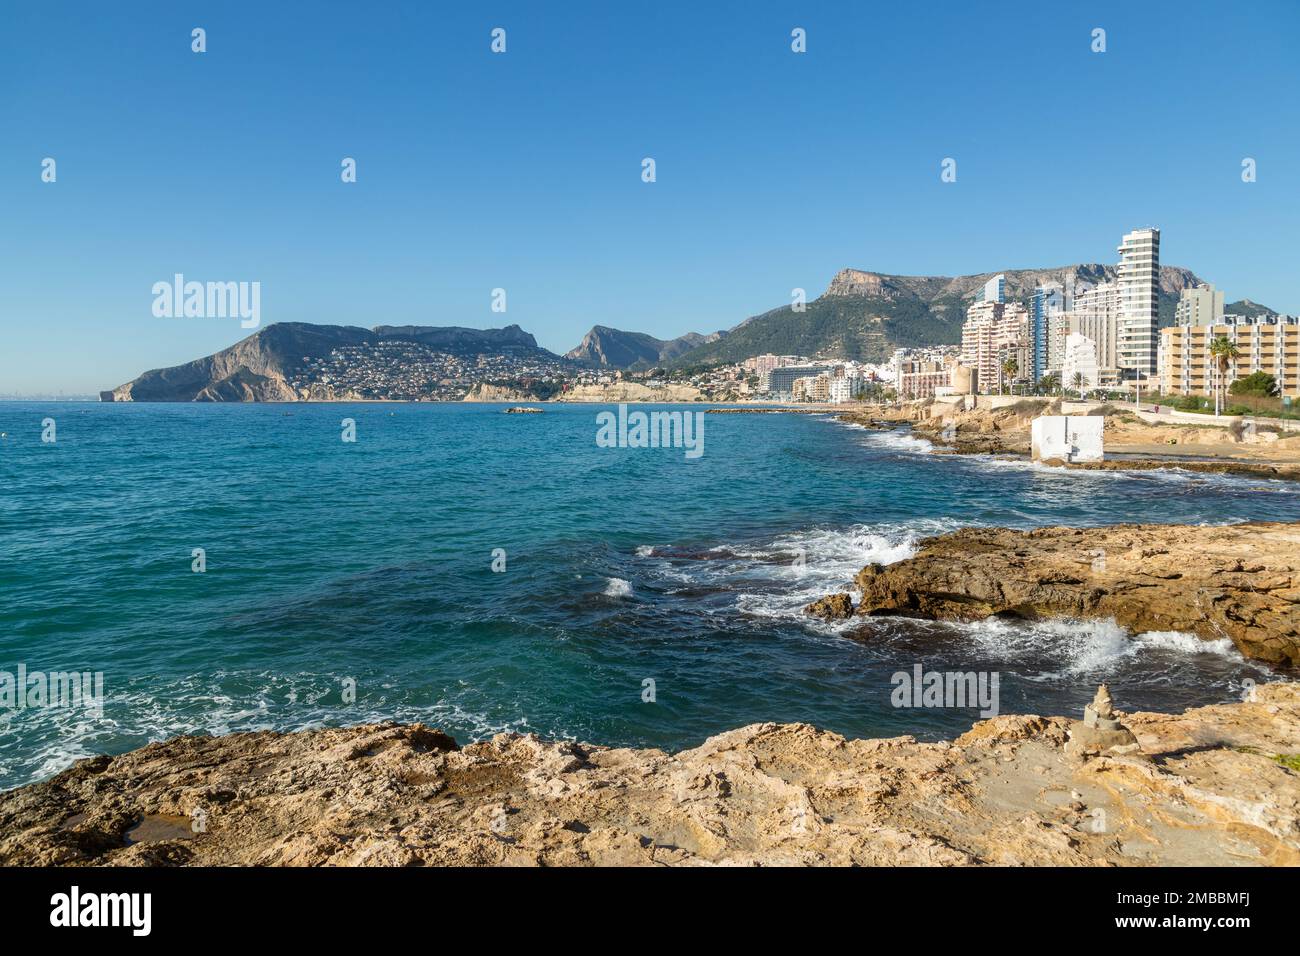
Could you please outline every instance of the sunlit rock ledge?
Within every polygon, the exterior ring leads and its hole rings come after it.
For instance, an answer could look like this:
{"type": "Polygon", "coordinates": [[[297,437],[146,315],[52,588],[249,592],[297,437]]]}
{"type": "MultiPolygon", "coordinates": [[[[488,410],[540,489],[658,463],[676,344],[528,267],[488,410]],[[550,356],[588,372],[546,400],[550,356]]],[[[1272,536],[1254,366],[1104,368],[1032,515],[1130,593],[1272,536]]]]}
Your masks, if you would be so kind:
{"type": "Polygon", "coordinates": [[[1278,665],[1300,666],[1300,523],[1249,522],[1225,526],[1130,524],[1090,528],[1049,527],[1025,531],[1000,528],[968,528],[926,539],[914,556],[889,565],[868,565],[857,575],[858,603],[853,605],[843,593],[808,605],[808,613],[825,618],[895,615],[941,620],[973,621],[993,616],[1029,619],[1053,618],[1109,618],[1132,631],[1183,631],[1211,641],[1228,637],[1245,656],[1278,665]]]}
{"type": "Polygon", "coordinates": [[[1138,743],[1108,751],[1080,749],[1081,717],[997,716],[951,742],[920,743],[909,737],[852,741],[807,725],[755,724],[716,736],[678,755],[650,749],[614,749],[507,734],[461,748],[448,736],[423,726],[387,724],[300,732],[176,738],[117,757],[88,758],[48,781],[0,794],[0,863],[8,865],[1146,865],[1300,865],[1300,774],[1295,753],[1300,736],[1300,684],[1277,683],[1258,686],[1249,701],[1200,707],[1179,715],[1123,712],[1123,687],[1112,687],[1117,711],[1102,707],[1102,718],[1127,729],[1138,743]]]}

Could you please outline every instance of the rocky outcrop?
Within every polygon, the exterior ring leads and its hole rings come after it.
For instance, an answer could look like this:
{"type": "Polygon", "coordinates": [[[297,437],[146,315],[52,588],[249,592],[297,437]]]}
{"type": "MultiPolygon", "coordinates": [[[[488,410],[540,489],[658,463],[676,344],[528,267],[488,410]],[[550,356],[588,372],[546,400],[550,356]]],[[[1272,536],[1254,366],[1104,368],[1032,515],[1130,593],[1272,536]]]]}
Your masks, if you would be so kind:
{"type": "Polygon", "coordinates": [[[917,555],[888,566],[873,564],[860,571],[856,583],[861,592],[858,615],[900,615],[943,620],[975,620],[997,615],[1034,619],[1051,617],[1108,618],[1133,631],[1184,631],[1211,640],[1229,637],[1244,655],[1271,663],[1300,665],[1300,524],[1252,522],[1228,526],[1124,525],[1086,529],[1054,527],[1025,531],[996,528],[970,528],[924,540],[917,555]]]}
{"type": "Polygon", "coordinates": [[[909,402],[893,407],[876,406],[840,413],[842,420],[865,427],[879,427],[892,423],[909,423],[914,434],[931,442],[939,451],[967,454],[1000,454],[1029,455],[1031,426],[1034,417],[1061,413],[1060,400],[1028,398],[997,408],[981,408],[964,411],[951,404],[932,401],[909,402]]]}
{"type": "Polygon", "coordinates": [[[1065,462],[1058,459],[1046,459],[1041,464],[1050,467],[1062,467],[1075,470],[1114,471],[1147,471],[1176,470],[1201,474],[1217,474],[1237,477],[1276,480],[1300,481],[1300,465],[1280,463],[1272,464],[1265,461],[1246,461],[1238,459],[1217,461],[1185,460],[1135,459],[1107,460],[1097,462],[1065,462]]]}
{"type": "Polygon", "coordinates": [[[841,620],[853,617],[854,609],[851,597],[848,593],[839,593],[826,596],[811,603],[805,607],[805,612],[813,616],[826,620],[841,620]]]}
{"type": "Polygon", "coordinates": [[[701,390],[693,386],[682,384],[666,384],[655,388],[636,382],[616,382],[604,385],[596,384],[575,386],[554,398],[561,402],[619,403],[641,402],[668,403],[679,403],[701,401],[705,398],[701,390]]]}
{"type": "Polygon", "coordinates": [[[486,383],[478,383],[469,390],[462,401],[474,403],[478,402],[516,402],[537,400],[535,395],[512,388],[486,383]]]}
{"type": "Polygon", "coordinates": [[[919,743],[909,737],[854,741],[804,724],[757,724],[724,733],[682,753],[602,747],[507,734],[460,748],[450,737],[420,725],[387,724],[299,732],[177,738],[116,757],[93,757],[45,782],[0,794],[0,865],[1010,865],[1300,865],[1300,778],[1292,755],[1300,738],[1300,684],[1260,685],[1250,701],[1199,708],[1180,715],[1122,714],[1138,745],[1095,755],[1065,753],[1071,722],[1063,717],[1000,716],[980,723],[953,742],[919,743]]]}

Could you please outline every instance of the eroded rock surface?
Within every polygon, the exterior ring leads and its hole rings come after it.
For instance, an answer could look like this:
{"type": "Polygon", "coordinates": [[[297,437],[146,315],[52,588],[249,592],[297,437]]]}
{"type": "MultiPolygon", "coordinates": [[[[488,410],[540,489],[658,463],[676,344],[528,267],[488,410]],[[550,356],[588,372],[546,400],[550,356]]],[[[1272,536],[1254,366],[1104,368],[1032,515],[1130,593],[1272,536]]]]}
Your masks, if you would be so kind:
{"type": "Polygon", "coordinates": [[[1184,631],[1211,641],[1227,637],[1247,656],[1275,664],[1300,665],[1300,524],[1252,522],[1222,527],[1167,525],[1122,525],[1088,529],[1052,527],[1026,531],[995,528],[970,528],[924,540],[916,556],[887,566],[871,565],[860,571],[856,582],[862,593],[857,615],[894,614],[944,620],[976,620],[998,615],[1035,619],[1053,617],[1108,618],[1133,631],[1184,631]]]}
{"type": "Polygon", "coordinates": [[[811,603],[805,607],[805,612],[825,620],[837,620],[851,618],[854,612],[851,596],[846,592],[829,595],[811,603]]]}
{"type": "Polygon", "coordinates": [[[1122,715],[1141,752],[1073,759],[1064,752],[1069,718],[1004,715],[982,722],[953,742],[919,743],[910,738],[851,740],[805,725],[756,724],[718,735],[697,748],[672,755],[656,750],[614,749],[507,734],[459,749],[451,738],[423,726],[387,724],[301,732],[177,738],[123,755],[87,759],[49,781],[0,794],[0,863],[11,865],[240,865],[634,865],[765,864],[968,865],[1300,864],[1300,775],[1286,764],[1300,737],[1300,684],[1261,685],[1250,702],[1204,707],[1176,716],[1140,713],[1122,715]]]}

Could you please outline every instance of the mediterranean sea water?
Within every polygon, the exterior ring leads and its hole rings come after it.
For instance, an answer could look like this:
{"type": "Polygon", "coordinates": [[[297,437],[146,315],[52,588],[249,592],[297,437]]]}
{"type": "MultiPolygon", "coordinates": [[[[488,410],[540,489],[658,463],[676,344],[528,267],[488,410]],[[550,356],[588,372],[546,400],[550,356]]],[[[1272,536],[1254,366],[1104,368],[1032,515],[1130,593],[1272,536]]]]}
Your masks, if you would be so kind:
{"type": "Polygon", "coordinates": [[[43,707],[0,710],[0,788],[41,779],[92,753],[118,753],[172,735],[419,719],[466,741],[509,730],[609,744],[687,748],[718,732],[756,721],[805,721],[851,736],[912,734],[927,740],[961,733],[978,717],[977,708],[895,709],[892,674],[913,669],[998,672],[1001,712],[1077,713],[1105,679],[1122,709],[1178,709],[1239,696],[1244,681],[1277,677],[1222,643],[1171,633],[1134,635],[1106,622],[939,624],[882,618],[844,628],[811,621],[799,609],[812,598],[847,588],[864,563],[905,558],[923,536],[967,525],[1091,525],[1126,521],[1227,523],[1250,519],[1300,520],[1300,484],[1176,472],[1070,472],[992,458],[937,455],[905,432],[877,433],[811,414],[706,414],[704,455],[692,460],[679,449],[598,448],[596,415],[608,406],[547,405],[541,415],[504,415],[502,406],[465,404],[175,405],[0,403],[0,671],[90,671],[104,674],[104,713],[43,707]],[[343,418],[356,420],[356,442],[341,441],[343,418]],[[55,419],[55,442],[41,442],[44,418],[55,419]],[[207,569],[192,570],[201,547],[207,569]]]}

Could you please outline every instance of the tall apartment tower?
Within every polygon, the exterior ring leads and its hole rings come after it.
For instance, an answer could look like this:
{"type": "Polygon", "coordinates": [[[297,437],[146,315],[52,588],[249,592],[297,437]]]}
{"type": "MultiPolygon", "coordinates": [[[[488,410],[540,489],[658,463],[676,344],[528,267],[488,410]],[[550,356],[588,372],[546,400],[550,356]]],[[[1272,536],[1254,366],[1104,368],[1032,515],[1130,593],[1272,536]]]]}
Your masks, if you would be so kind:
{"type": "Polygon", "coordinates": [[[1217,290],[1211,283],[1199,286],[1183,288],[1175,313],[1175,324],[1181,327],[1216,325],[1221,324],[1224,316],[1224,294],[1222,290],[1217,290]]]}
{"type": "Polygon", "coordinates": [[[1158,330],[1159,252],[1160,233],[1158,229],[1148,227],[1125,234],[1118,250],[1121,256],[1117,274],[1120,301],[1117,328],[1117,356],[1119,367],[1126,378],[1155,376],[1156,371],[1158,330]]]}
{"type": "Polygon", "coordinates": [[[1038,286],[1031,297],[1030,310],[1030,335],[1032,343],[1031,364],[1032,381],[1037,382],[1051,369],[1059,368],[1065,341],[1065,331],[1060,319],[1066,309],[1067,290],[1059,283],[1048,283],[1038,286]]]}
{"type": "Polygon", "coordinates": [[[989,279],[977,293],[975,297],[976,302],[982,302],[1005,303],[1005,274],[998,274],[989,279]]]}

